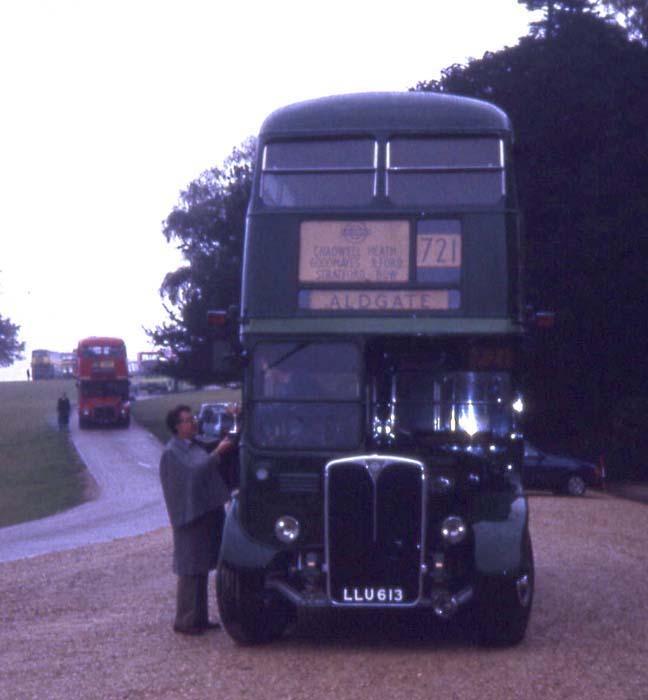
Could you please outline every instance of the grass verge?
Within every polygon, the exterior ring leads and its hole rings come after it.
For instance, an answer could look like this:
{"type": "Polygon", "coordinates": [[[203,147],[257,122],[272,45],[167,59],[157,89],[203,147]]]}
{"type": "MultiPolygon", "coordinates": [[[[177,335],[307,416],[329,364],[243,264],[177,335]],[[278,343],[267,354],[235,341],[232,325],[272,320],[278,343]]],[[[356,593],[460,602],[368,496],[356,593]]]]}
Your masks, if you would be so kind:
{"type": "MultiPolygon", "coordinates": [[[[59,432],[57,427],[56,402],[62,392],[66,391],[75,404],[76,387],[73,379],[29,381],[0,382],[0,528],[40,518],[74,507],[86,500],[89,475],[67,432],[59,432]]],[[[224,388],[165,395],[137,400],[133,405],[133,416],[140,425],[149,430],[164,443],[170,438],[165,422],[167,411],[179,403],[187,404],[197,412],[201,403],[217,401],[239,401],[240,391],[224,388]]]]}
{"type": "Polygon", "coordinates": [[[84,492],[87,481],[85,468],[66,432],[59,432],[57,427],[56,402],[62,391],[66,391],[73,402],[75,394],[75,381],[68,379],[28,382],[0,382],[0,527],[41,518],[77,505],[84,500],[84,492]]]}

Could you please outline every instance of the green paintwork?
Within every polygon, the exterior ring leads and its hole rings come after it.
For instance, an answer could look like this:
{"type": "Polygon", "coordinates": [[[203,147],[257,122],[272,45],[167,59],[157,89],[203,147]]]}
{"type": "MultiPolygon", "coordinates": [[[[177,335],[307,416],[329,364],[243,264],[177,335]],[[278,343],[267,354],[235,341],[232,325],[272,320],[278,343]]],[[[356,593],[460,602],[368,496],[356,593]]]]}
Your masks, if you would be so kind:
{"type": "Polygon", "coordinates": [[[314,132],[339,133],[373,133],[381,131],[444,133],[505,132],[511,129],[510,121],[504,112],[495,106],[479,100],[443,94],[418,92],[389,93],[379,92],[332,96],[296,103],[277,110],[267,117],[262,126],[260,137],[295,135],[302,133],[310,135],[314,132]]]}
{"type": "Polygon", "coordinates": [[[487,575],[504,575],[517,572],[523,563],[521,559],[523,536],[528,524],[528,504],[525,497],[519,496],[512,499],[510,494],[496,493],[484,494],[482,506],[485,510],[483,519],[474,522],[473,529],[475,540],[475,564],[477,572],[487,575]],[[496,517],[498,512],[506,511],[506,517],[502,519],[496,517]]]}
{"type": "Polygon", "coordinates": [[[279,550],[251,538],[241,527],[238,515],[239,505],[238,498],[234,497],[228,510],[224,529],[220,555],[220,559],[232,567],[241,568],[266,568],[279,550]]]}
{"type": "Polygon", "coordinates": [[[454,318],[370,317],[358,315],[357,317],[347,316],[340,318],[323,317],[317,318],[288,318],[250,319],[242,324],[242,333],[271,335],[284,334],[320,334],[324,335],[339,334],[411,334],[442,335],[463,333],[468,334],[512,334],[520,332],[520,326],[507,318],[496,319],[482,318],[454,318]]]}

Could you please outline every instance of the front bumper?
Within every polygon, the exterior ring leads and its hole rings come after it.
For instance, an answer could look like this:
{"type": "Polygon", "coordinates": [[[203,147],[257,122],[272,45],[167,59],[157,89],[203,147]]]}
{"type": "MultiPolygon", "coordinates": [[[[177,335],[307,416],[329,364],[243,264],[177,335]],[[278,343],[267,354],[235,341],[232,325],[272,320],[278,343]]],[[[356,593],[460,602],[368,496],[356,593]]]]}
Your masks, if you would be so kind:
{"type": "Polygon", "coordinates": [[[251,537],[241,524],[238,499],[234,499],[228,510],[220,560],[233,569],[263,571],[266,588],[298,607],[319,609],[330,608],[431,609],[439,618],[447,619],[481,593],[483,582],[495,578],[514,580],[522,590],[525,565],[523,542],[528,526],[527,499],[514,489],[473,493],[470,499],[457,499],[449,506],[430,496],[427,468],[420,462],[392,456],[371,455],[332,461],[326,466],[323,499],[325,541],[315,546],[268,544],[251,537]],[[460,543],[443,542],[439,526],[449,514],[448,508],[461,508],[470,532],[460,543]]]}

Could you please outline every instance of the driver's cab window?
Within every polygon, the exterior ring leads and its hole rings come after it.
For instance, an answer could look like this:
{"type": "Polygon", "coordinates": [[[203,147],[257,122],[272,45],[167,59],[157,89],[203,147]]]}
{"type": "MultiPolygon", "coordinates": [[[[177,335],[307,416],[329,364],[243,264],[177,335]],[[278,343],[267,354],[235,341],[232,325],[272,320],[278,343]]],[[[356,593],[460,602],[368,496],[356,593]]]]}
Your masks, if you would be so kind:
{"type": "Polygon", "coordinates": [[[353,400],[359,398],[359,357],[357,349],[352,344],[310,343],[264,343],[257,347],[254,362],[254,395],[256,399],[325,400],[353,400]]]}

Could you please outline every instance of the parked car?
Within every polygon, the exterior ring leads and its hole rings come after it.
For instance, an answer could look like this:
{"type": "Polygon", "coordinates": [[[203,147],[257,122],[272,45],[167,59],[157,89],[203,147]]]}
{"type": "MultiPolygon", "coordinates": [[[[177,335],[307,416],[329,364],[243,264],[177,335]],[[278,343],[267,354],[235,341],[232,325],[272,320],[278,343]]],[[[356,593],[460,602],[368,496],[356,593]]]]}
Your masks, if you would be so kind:
{"type": "Polygon", "coordinates": [[[572,496],[582,496],[588,487],[602,487],[604,476],[602,467],[586,461],[569,457],[556,455],[545,452],[525,441],[522,471],[522,478],[525,488],[532,489],[547,489],[572,496]]]}
{"type": "Polygon", "coordinates": [[[206,439],[220,440],[227,433],[233,429],[235,424],[235,417],[232,411],[232,405],[227,403],[203,403],[200,408],[197,418],[198,424],[198,434],[206,439]]]}
{"type": "MultiPolygon", "coordinates": [[[[197,416],[198,426],[197,443],[210,452],[226,435],[236,443],[240,426],[240,416],[239,403],[203,403],[197,416]]],[[[239,472],[238,449],[227,452],[221,459],[219,466],[219,471],[230,491],[237,489],[240,483],[239,472]]]]}

